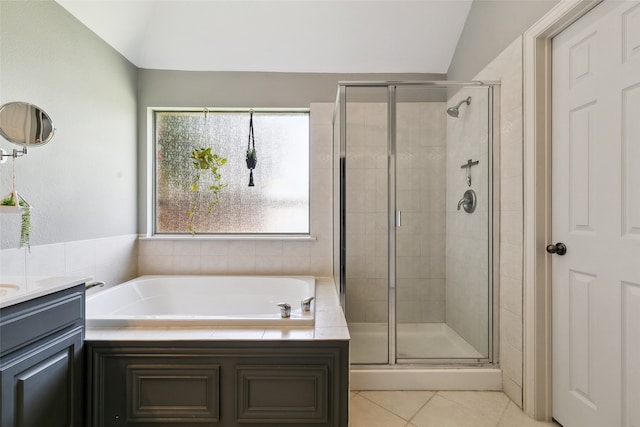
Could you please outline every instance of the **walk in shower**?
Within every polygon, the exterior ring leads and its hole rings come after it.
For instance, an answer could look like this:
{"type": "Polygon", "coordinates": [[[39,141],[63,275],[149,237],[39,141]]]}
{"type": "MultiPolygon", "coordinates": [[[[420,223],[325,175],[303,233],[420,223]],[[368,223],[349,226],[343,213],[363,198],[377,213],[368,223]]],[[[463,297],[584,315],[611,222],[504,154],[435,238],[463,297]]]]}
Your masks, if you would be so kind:
{"type": "Polygon", "coordinates": [[[433,82],[343,82],[339,84],[334,120],[336,257],[336,269],[351,337],[351,363],[357,365],[411,366],[422,365],[490,365],[496,361],[496,315],[494,311],[497,282],[498,241],[496,237],[498,180],[493,178],[497,168],[497,112],[494,100],[498,98],[499,85],[480,83],[433,82]]]}

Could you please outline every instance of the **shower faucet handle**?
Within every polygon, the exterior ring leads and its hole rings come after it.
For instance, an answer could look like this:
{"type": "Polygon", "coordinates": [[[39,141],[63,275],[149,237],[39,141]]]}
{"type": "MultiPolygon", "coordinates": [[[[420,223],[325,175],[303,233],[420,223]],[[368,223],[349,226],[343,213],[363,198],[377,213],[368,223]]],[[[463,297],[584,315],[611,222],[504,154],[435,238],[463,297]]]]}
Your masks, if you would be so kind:
{"type": "Polygon", "coordinates": [[[458,202],[457,209],[458,211],[463,207],[466,213],[473,213],[475,210],[477,202],[477,199],[475,191],[469,188],[464,194],[462,199],[458,202]]]}

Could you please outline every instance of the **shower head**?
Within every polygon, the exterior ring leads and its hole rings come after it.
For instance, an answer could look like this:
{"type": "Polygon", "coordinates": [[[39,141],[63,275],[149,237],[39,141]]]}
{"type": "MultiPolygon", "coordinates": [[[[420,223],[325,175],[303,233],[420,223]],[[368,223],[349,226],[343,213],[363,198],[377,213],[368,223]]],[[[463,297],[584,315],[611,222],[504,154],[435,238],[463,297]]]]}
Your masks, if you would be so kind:
{"type": "Polygon", "coordinates": [[[463,104],[467,103],[465,104],[469,105],[471,101],[471,97],[470,96],[465,99],[459,102],[456,106],[448,108],[447,110],[447,114],[452,117],[454,118],[458,118],[459,116],[459,107],[463,104]]]}

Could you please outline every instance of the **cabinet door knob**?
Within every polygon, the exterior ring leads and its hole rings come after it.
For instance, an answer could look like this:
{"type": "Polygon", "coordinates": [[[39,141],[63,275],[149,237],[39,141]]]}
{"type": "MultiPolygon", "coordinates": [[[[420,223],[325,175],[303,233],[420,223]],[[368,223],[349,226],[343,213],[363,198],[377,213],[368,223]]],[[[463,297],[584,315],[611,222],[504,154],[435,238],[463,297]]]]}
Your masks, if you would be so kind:
{"type": "Polygon", "coordinates": [[[551,244],[546,247],[546,251],[550,254],[556,254],[561,256],[566,254],[567,250],[566,246],[563,242],[559,242],[554,245],[555,244],[551,244]]]}

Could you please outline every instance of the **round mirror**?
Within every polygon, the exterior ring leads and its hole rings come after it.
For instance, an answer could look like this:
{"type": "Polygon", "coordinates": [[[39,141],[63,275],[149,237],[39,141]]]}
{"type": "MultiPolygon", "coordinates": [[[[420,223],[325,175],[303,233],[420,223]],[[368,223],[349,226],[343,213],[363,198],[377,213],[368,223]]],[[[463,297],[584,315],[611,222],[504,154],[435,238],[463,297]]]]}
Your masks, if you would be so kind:
{"type": "Polygon", "coordinates": [[[54,134],[55,130],[52,122],[49,116],[41,109],[35,105],[24,102],[11,102],[0,107],[0,134],[9,141],[21,145],[41,145],[50,141],[54,134]]]}

